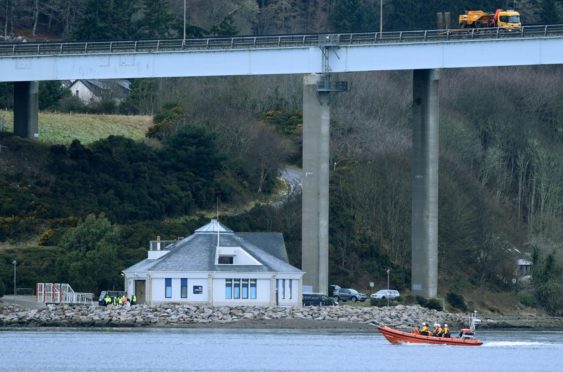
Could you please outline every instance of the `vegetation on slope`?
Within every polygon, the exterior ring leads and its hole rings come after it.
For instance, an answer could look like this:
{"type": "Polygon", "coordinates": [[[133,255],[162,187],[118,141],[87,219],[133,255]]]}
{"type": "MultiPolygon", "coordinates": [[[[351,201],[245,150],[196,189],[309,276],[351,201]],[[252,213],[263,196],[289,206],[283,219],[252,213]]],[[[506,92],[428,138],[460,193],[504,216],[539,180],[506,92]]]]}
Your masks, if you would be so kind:
{"type": "MultiPolygon", "coordinates": [[[[116,126],[106,130],[130,138],[83,135],[76,143],[55,133],[48,146],[4,136],[0,142],[9,148],[0,154],[0,228],[4,249],[0,257],[0,275],[9,291],[11,260],[15,256],[22,262],[23,282],[32,285],[35,280],[74,280],[79,290],[96,290],[120,284],[118,271],[146,255],[146,242],[158,235],[166,239],[186,235],[205,222],[201,211],[214,209],[218,195],[226,208],[272,192],[279,167],[288,161],[299,165],[302,127],[301,104],[302,77],[293,76],[186,79],[136,80],[130,97],[120,108],[122,112],[156,114],[147,139],[139,141],[145,131],[116,133],[116,126]],[[72,242],[92,229],[106,230],[109,234],[83,246],[72,242]],[[107,258],[112,262],[101,274],[92,265],[104,265],[107,258]],[[42,269],[36,268],[38,252],[44,252],[42,269]],[[83,279],[77,276],[85,270],[98,273],[83,279]],[[66,146],[50,146],[59,140],[66,146]]],[[[494,309],[504,298],[521,299],[524,305],[542,304],[551,314],[561,312],[561,261],[563,234],[563,142],[562,73],[559,67],[446,71],[441,75],[439,270],[440,295],[448,294],[459,307],[465,295],[467,306],[494,309]],[[532,288],[517,280],[515,259],[528,257],[534,260],[532,288]]],[[[332,96],[330,208],[330,282],[364,289],[371,280],[378,286],[386,286],[386,270],[391,267],[391,285],[407,293],[410,286],[411,213],[410,192],[410,105],[412,100],[410,72],[345,74],[334,78],[350,81],[351,91],[332,96]]],[[[321,3],[317,8],[304,3],[271,1],[246,1],[229,19],[225,18],[235,2],[225,0],[215,16],[194,5],[189,19],[195,33],[210,34],[351,31],[372,31],[379,27],[375,1],[344,1],[321,3]]],[[[259,205],[247,213],[221,218],[236,231],[283,231],[292,264],[301,266],[301,207],[299,197],[278,208],[259,205]]],[[[446,1],[434,2],[385,2],[385,29],[432,28],[436,11],[460,12],[459,2],[446,1]]],[[[560,14],[552,10],[557,1],[521,1],[519,5],[526,24],[552,21],[560,14]]],[[[59,34],[70,38],[90,23],[65,19],[57,24],[59,34]]],[[[165,16],[159,26],[149,29],[178,36],[179,25],[165,16]]],[[[93,1],[73,1],[79,20],[93,1]]],[[[469,1],[467,8],[489,8],[492,2],[469,1]]],[[[138,37],[130,28],[121,30],[125,39],[138,37]]],[[[9,108],[7,97],[0,88],[0,106],[9,108]]],[[[124,26],[132,13],[116,12],[112,17],[124,16],[124,26]]],[[[179,2],[169,1],[170,9],[177,9],[179,2]]],[[[80,125],[87,117],[73,116],[80,125]]],[[[497,1],[495,7],[505,6],[507,2],[497,1]]],[[[100,38],[94,32],[86,38],[100,38]]],[[[78,133],[76,127],[64,133],[78,133]]],[[[66,116],[55,119],[60,124],[66,116]]]]}

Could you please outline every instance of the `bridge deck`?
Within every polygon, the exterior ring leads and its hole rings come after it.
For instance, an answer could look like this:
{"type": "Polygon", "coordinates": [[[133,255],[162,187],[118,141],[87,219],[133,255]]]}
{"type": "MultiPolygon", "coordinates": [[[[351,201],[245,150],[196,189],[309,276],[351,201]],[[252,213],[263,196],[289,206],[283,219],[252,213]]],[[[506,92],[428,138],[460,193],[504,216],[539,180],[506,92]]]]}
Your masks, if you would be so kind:
{"type": "Polygon", "coordinates": [[[505,31],[497,29],[433,30],[421,31],[292,35],[222,38],[87,42],[0,43],[0,81],[31,81],[54,80],[181,77],[323,73],[417,69],[481,67],[523,65],[563,64],[563,25],[544,26],[527,26],[518,31],[505,31]]]}
{"type": "Polygon", "coordinates": [[[78,55],[106,53],[144,53],[184,51],[219,50],[274,48],[316,47],[333,46],[372,45],[396,43],[412,43],[509,39],[547,37],[558,37],[563,36],[563,25],[548,25],[544,26],[526,26],[517,31],[505,31],[497,28],[479,29],[462,29],[434,30],[358,33],[312,34],[245,37],[221,37],[194,39],[175,39],[123,41],[83,42],[40,42],[0,43],[0,57],[29,56],[78,55]]]}

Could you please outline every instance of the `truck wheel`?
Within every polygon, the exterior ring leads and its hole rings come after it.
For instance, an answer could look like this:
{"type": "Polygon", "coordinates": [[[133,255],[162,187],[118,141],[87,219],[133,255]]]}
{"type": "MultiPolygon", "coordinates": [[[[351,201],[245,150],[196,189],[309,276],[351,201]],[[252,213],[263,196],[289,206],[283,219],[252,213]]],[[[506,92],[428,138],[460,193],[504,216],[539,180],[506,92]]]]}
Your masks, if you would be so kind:
{"type": "Polygon", "coordinates": [[[464,20],[461,24],[461,28],[463,29],[467,28],[467,24],[464,20]]]}

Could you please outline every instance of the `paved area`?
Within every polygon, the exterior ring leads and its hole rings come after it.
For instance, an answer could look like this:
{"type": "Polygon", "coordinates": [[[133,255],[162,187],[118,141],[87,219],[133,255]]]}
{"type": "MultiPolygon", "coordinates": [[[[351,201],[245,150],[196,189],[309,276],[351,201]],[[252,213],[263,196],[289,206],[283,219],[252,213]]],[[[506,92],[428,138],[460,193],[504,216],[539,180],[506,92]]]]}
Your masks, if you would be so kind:
{"type": "Polygon", "coordinates": [[[20,295],[16,296],[10,295],[4,295],[0,300],[0,304],[4,305],[5,304],[16,304],[23,307],[32,309],[36,308],[40,308],[45,306],[45,304],[36,302],[36,297],[28,295],[20,295]]]}

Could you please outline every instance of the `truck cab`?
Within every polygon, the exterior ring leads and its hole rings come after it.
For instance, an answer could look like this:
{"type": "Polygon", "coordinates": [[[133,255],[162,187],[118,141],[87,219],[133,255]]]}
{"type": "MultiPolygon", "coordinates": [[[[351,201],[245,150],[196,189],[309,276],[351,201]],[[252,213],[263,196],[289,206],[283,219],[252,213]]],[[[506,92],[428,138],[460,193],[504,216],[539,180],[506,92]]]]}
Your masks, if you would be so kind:
{"type": "Polygon", "coordinates": [[[519,12],[512,10],[502,10],[498,9],[495,13],[495,26],[502,29],[509,30],[513,30],[520,29],[522,26],[519,12]]]}

